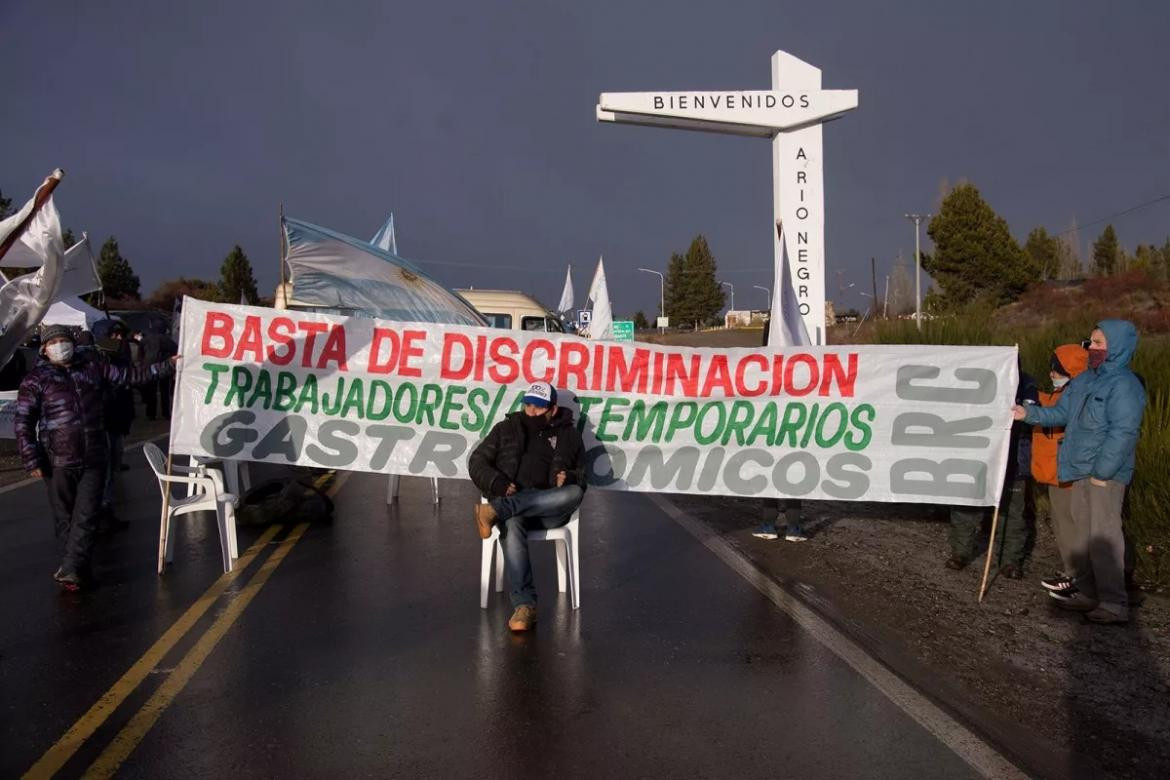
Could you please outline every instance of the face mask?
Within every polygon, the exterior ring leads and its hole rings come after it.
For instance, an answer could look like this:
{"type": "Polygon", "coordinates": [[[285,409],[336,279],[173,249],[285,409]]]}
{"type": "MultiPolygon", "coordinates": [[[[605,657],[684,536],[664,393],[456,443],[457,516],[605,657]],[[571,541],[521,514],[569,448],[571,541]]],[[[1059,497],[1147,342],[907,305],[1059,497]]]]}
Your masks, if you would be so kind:
{"type": "Polygon", "coordinates": [[[1064,376],[1053,379],[1052,381],[1054,389],[1058,390],[1062,388],[1069,382],[1069,378],[1064,376]]]}
{"type": "Polygon", "coordinates": [[[71,360],[74,352],[74,347],[72,343],[66,342],[59,342],[46,347],[46,354],[50,361],[56,363],[65,363],[71,360]]]}
{"type": "Polygon", "coordinates": [[[1091,368],[1096,369],[1100,367],[1106,360],[1108,354],[1107,349],[1091,349],[1088,350],[1088,363],[1091,368]]]}

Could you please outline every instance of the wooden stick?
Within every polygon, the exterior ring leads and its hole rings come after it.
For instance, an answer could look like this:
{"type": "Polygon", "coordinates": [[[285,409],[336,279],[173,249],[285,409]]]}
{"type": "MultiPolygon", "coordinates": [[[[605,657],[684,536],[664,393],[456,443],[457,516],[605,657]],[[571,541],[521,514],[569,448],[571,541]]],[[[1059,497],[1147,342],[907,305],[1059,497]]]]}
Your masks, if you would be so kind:
{"type": "MultiPolygon", "coordinates": [[[[171,491],[171,483],[164,482],[162,510],[160,521],[161,525],[160,542],[158,574],[162,576],[166,563],[166,548],[169,541],[170,529],[168,519],[171,491]]],[[[169,478],[172,474],[172,455],[168,448],[168,452],[166,464],[166,474],[169,478]]]]}
{"type": "Polygon", "coordinates": [[[44,181],[37,190],[34,196],[34,206],[27,216],[0,244],[0,260],[11,247],[28,228],[34,218],[48,200],[64,175],[64,171],[58,168],[53,171],[44,181]]]}
{"type": "Polygon", "coordinates": [[[994,551],[998,521],[999,505],[997,504],[994,509],[989,543],[986,558],[984,570],[978,596],[978,603],[982,603],[985,593],[990,569],[994,551]]]}

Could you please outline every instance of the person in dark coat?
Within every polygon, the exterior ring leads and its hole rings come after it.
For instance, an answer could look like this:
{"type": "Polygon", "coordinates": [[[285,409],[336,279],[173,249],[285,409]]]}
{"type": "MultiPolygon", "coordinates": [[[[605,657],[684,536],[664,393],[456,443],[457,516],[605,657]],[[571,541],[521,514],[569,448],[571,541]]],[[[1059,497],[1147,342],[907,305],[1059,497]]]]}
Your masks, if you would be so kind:
{"type": "MultiPolygon", "coordinates": [[[[797,498],[782,499],[774,497],[762,499],[761,510],[761,523],[752,533],[753,537],[768,540],[776,540],[782,534],[777,522],[783,517],[785,525],[783,532],[785,540],[791,542],[804,542],[809,538],[803,529],[801,516],[802,510],[802,500],[797,498]]],[[[769,346],[770,318],[765,318],[763,327],[762,346],[769,346]]]]}
{"type": "MultiPolygon", "coordinates": [[[[153,421],[157,418],[160,407],[163,419],[170,419],[172,399],[174,388],[170,375],[150,380],[139,388],[145,407],[147,419],[153,421]]],[[[177,344],[168,334],[147,332],[141,335],[141,365],[148,366],[168,360],[178,352],[177,344]]]]}
{"type": "MultiPolygon", "coordinates": [[[[107,474],[103,492],[101,520],[98,527],[105,532],[123,528],[128,524],[116,516],[114,509],[114,495],[118,476],[123,469],[124,439],[129,434],[135,415],[135,409],[132,390],[129,386],[108,385],[104,397],[104,416],[109,456],[107,464],[107,474]]],[[[101,344],[101,353],[104,360],[124,370],[129,370],[132,366],[127,327],[121,322],[116,322],[110,327],[109,338],[101,344]]]]}
{"type": "MultiPolygon", "coordinates": [[[[1010,453],[999,503],[1000,515],[993,551],[998,548],[998,572],[1007,578],[1021,580],[1028,541],[1034,522],[1034,511],[1032,507],[1032,491],[1034,482],[1031,471],[1032,427],[1029,423],[1015,422],[1011,428],[1010,453]]],[[[978,555],[977,541],[981,528],[993,514],[988,507],[956,507],[951,507],[949,539],[951,555],[944,564],[955,571],[964,568],[978,555]]],[[[1031,376],[1021,371],[1019,375],[1015,403],[1031,406],[1038,404],[1038,385],[1031,376]]]]}
{"type": "Polygon", "coordinates": [[[73,591],[92,583],[91,558],[96,523],[105,484],[109,452],[104,419],[104,394],[107,387],[137,384],[173,374],[174,359],[146,367],[125,368],[75,353],[73,336],[67,327],[55,325],[43,329],[41,361],[22,381],[18,392],[14,427],[22,464],[31,477],[44,478],[63,560],[54,577],[64,587],[73,591]]]}
{"type": "Polygon", "coordinates": [[[511,413],[495,426],[470,455],[468,471],[473,482],[490,501],[475,508],[475,518],[480,537],[487,540],[494,526],[499,525],[514,612],[508,624],[513,631],[528,631],[536,620],[536,595],[526,537],[530,530],[552,529],[565,525],[582,501],[586,485],[585,450],[571,411],[558,407],[556,389],[546,382],[535,382],[523,395],[523,411],[511,413]]]}

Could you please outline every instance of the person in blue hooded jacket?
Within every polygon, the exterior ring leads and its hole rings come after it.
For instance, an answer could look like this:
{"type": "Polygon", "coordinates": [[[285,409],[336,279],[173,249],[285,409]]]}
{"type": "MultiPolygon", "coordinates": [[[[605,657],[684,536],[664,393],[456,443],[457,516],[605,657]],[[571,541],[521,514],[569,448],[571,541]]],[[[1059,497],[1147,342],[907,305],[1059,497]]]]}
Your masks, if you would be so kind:
{"type": "Polygon", "coordinates": [[[1052,595],[1063,607],[1086,612],[1086,618],[1097,623],[1127,623],[1129,607],[1125,582],[1125,543],[1122,530],[1122,507],[1126,489],[1134,474],[1135,453],[1147,396],[1141,382],[1129,367],[1138,343],[1137,329],[1130,321],[1111,319],[1100,321],[1089,339],[1089,368],[1069,382],[1055,407],[1014,406],[1014,419],[1040,426],[1064,426],[1065,434],[1058,453],[1058,479],[1063,483],[1073,483],[1072,510],[1078,526],[1088,532],[1089,571],[1077,579],[1073,588],[1052,595]]]}

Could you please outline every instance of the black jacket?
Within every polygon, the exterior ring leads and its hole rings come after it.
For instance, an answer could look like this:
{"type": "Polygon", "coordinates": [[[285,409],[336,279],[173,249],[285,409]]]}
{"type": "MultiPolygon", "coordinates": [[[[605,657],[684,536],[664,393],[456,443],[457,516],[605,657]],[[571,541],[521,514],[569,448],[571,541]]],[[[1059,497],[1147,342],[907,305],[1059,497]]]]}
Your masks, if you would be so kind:
{"type": "MultiPolygon", "coordinates": [[[[528,443],[528,436],[522,421],[524,411],[511,413],[495,425],[484,440],[478,445],[469,458],[469,473],[473,482],[487,497],[505,496],[508,485],[515,481],[523,454],[528,443]]],[[[574,423],[572,411],[560,407],[548,427],[554,430],[557,439],[550,468],[549,483],[554,485],[556,472],[566,471],[566,484],[576,484],[586,489],[585,451],[582,439],[574,423]]]]}

